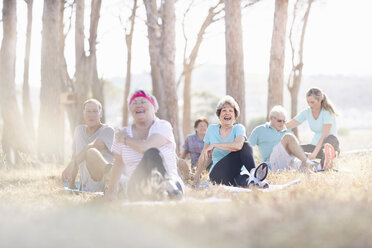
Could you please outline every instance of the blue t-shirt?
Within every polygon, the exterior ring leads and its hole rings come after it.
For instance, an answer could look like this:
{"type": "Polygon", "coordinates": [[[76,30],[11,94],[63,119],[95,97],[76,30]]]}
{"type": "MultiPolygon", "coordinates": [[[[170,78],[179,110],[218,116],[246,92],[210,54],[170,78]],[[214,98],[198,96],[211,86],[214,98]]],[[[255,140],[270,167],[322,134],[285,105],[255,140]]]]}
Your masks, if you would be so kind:
{"type": "Polygon", "coordinates": [[[259,150],[262,161],[268,163],[271,154],[274,146],[278,144],[281,140],[284,135],[288,133],[292,133],[293,132],[287,129],[286,128],[280,131],[278,131],[267,122],[267,123],[264,124],[256,127],[252,132],[248,140],[252,147],[256,146],[257,145],[259,150]]]}
{"type": "Polygon", "coordinates": [[[308,107],[305,109],[297,115],[294,119],[299,122],[302,123],[307,120],[310,128],[314,133],[314,136],[311,142],[311,144],[316,145],[321,137],[322,133],[322,129],[324,124],[332,124],[332,126],[329,135],[333,135],[337,137],[337,130],[336,126],[335,115],[324,109],[321,110],[319,117],[315,120],[312,114],[311,109],[312,108],[308,107]]]}
{"type": "MultiPolygon", "coordinates": [[[[246,140],[246,133],[245,128],[244,126],[240,124],[236,124],[233,126],[231,131],[229,135],[226,139],[222,139],[219,132],[221,125],[219,124],[213,124],[208,127],[206,134],[204,138],[204,142],[207,144],[224,143],[232,142],[239,136],[244,136],[246,140]]],[[[217,162],[218,162],[224,157],[230,153],[230,151],[227,151],[216,148],[214,148],[212,154],[212,161],[213,163],[210,169],[210,173],[217,162]]]]}

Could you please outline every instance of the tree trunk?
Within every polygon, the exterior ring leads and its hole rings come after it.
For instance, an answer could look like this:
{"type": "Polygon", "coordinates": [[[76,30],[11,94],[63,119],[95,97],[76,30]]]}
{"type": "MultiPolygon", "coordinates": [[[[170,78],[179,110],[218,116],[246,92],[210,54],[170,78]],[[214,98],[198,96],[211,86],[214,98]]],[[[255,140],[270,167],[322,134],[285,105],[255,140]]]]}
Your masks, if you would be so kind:
{"type": "MultiPolygon", "coordinates": [[[[303,60],[303,51],[305,34],[309,15],[311,7],[313,0],[309,0],[306,2],[307,6],[305,10],[301,6],[301,0],[297,0],[294,7],[294,14],[293,19],[290,30],[290,42],[292,54],[292,69],[288,81],[287,86],[291,96],[291,117],[293,118],[297,115],[298,101],[298,94],[302,78],[303,60]],[[302,33],[294,33],[294,30],[300,30],[302,33]],[[298,34],[300,36],[298,39],[298,34]],[[300,11],[304,11],[303,13],[300,11]]],[[[292,130],[298,138],[298,132],[297,128],[292,130]]]]}
{"type": "Polygon", "coordinates": [[[123,118],[122,123],[123,127],[128,125],[129,112],[128,105],[128,98],[130,90],[131,82],[131,69],[132,49],[132,44],[134,28],[136,12],[137,8],[137,0],[134,0],[133,4],[132,13],[129,19],[130,21],[130,29],[129,34],[126,34],[125,39],[126,39],[127,51],[127,59],[126,76],[125,89],[124,93],[123,110],[123,118]]]}
{"type": "Polygon", "coordinates": [[[192,124],[191,117],[191,83],[192,69],[187,66],[184,66],[184,81],[183,100],[184,104],[183,109],[183,124],[182,122],[183,128],[183,136],[185,137],[189,134],[191,133],[191,128],[192,124]]]}
{"type": "Polygon", "coordinates": [[[245,115],[245,92],[244,69],[243,51],[242,36],[241,13],[240,0],[225,0],[225,32],[226,54],[226,86],[227,94],[232,96],[236,100],[240,107],[240,111],[241,115],[237,120],[238,123],[246,124],[245,115]]]}
{"type": "Polygon", "coordinates": [[[85,39],[84,32],[84,9],[85,7],[84,0],[76,0],[76,9],[75,32],[75,59],[76,65],[75,76],[76,80],[75,84],[76,102],[76,107],[75,126],[84,123],[83,114],[83,103],[88,99],[89,95],[90,86],[89,67],[88,59],[85,54],[84,39],[85,39]]]}
{"type": "Polygon", "coordinates": [[[288,0],[276,0],[275,7],[274,21],[273,28],[271,49],[270,62],[270,69],[268,83],[268,89],[267,112],[267,120],[270,111],[274,105],[283,105],[283,90],[285,53],[286,33],[287,16],[288,8],[288,0]]]}
{"type": "Polygon", "coordinates": [[[38,141],[39,153],[43,158],[48,160],[55,159],[59,162],[63,162],[64,146],[64,136],[63,123],[64,123],[60,101],[60,95],[62,91],[62,85],[60,72],[59,53],[59,34],[60,0],[44,0],[42,36],[41,61],[41,78],[40,101],[40,115],[38,133],[38,141]]]}
{"type": "Polygon", "coordinates": [[[32,105],[30,97],[29,76],[29,68],[30,54],[31,38],[32,16],[33,0],[27,0],[27,24],[26,41],[25,54],[24,65],[24,69],[23,94],[23,114],[25,125],[28,135],[34,144],[36,140],[35,133],[35,129],[34,122],[32,105]]]}
{"type": "MultiPolygon", "coordinates": [[[[101,0],[92,0],[91,8],[90,25],[90,30],[89,45],[90,53],[89,57],[90,63],[90,74],[92,85],[92,94],[94,98],[101,102],[103,108],[104,110],[104,90],[103,85],[104,87],[103,81],[98,78],[96,50],[97,36],[98,25],[100,17],[101,0]]],[[[105,122],[104,114],[105,116],[105,110],[103,113],[102,121],[105,122]]]]}
{"type": "MultiPolygon", "coordinates": [[[[63,87],[62,87],[64,92],[74,92],[74,88],[72,79],[69,75],[67,68],[67,64],[64,53],[65,45],[65,41],[67,34],[64,33],[64,18],[63,18],[65,10],[65,6],[66,0],[59,0],[61,1],[60,8],[60,18],[61,16],[59,23],[59,53],[61,76],[62,83],[63,87]]],[[[73,137],[75,124],[77,122],[75,121],[76,111],[75,104],[65,104],[64,107],[64,111],[66,111],[70,126],[70,129],[71,137],[73,137]]],[[[68,32],[67,30],[68,33],[71,27],[71,22],[70,21],[68,32]]],[[[72,13],[71,11],[71,15],[72,17],[72,13]]]]}
{"type": "Polygon", "coordinates": [[[162,76],[160,56],[161,52],[161,41],[162,32],[160,24],[158,22],[159,14],[157,8],[156,1],[148,0],[143,0],[146,8],[148,33],[149,45],[150,63],[151,69],[152,87],[153,93],[157,100],[159,105],[159,110],[157,114],[159,118],[168,119],[166,108],[166,99],[164,91],[164,84],[162,76]]]}
{"type": "Polygon", "coordinates": [[[16,41],[16,28],[17,24],[16,9],[16,1],[10,0],[3,0],[3,13],[2,17],[3,27],[3,38],[0,53],[0,101],[1,113],[3,121],[3,127],[2,148],[8,162],[12,163],[17,162],[18,152],[30,152],[29,140],[25,130],[16,97],[15,82],[16,41]],[[12,155],[14,155],[16,161],[12,161],[12,155]]]}
{"type": "Polygon", "coordinates": [[[161,6],[160,8],[162,12],[161,19],[161,27],[158,23],[159,14],[157,10],[156,1],[144,0],[145,6],[146,6],[149,42],[150,55],[153,86],[153,92],[159,103],[159,117],[163,118],[169,121],[173,128],[177,146],[178,149],[180,145],[180,136],[178,120],[178,102],[175,78],[175,15],[174,0],[165,0],[161,2],[161,6]]]}
{"type": "Polygon", "coordinates": [[[160,57],[161,59],[162,69],[161,71],[163,79],[166,98],[166,109],[168,116],[168,120],[172,125],[178,149],[180,146],[180,136],[178,118],[178,101],[176,85],[175,78],[175,49],[176,51],[175,42],[175,13],[174,0],[166,0],[163,7],[162,30],[162,45],[160,57]]]}

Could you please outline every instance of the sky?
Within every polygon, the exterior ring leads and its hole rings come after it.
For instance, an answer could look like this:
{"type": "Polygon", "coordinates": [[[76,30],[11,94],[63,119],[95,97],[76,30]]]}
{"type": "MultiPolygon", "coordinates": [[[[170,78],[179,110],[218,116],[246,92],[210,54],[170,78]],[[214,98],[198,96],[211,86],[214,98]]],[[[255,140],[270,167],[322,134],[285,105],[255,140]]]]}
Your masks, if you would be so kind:
{"type": "MultiPolygon", "coordinates": [[[[313,5],[310,15],[306,35],[304,53],[304,74],[310,75],[314,74],[360,76],[371,76],[372,38],[371,29],[372,17],[370,13],[372,9],[372,0],[317,0],[313,5]]],[[[109,0],[111,1],[103,1],[99,26],[97,50],[99,76],[108,79],[115,77],[125,77],[126,69],[126,47],[124,37],[125,20],[129,17],[131,1],[109,0]]],[[[275,0],[260,0],[262,1],[242,11],[242,19],[245,74],[268,74],[275,0]]],[[[201,47],[197,63],[202,65],[207,64],[225,65],[224,24],[222,19],[210,27],[201,47]]],[[[147,29],[145,25],[145,12],[143,4],[140,0],[141,6],[138,11],[138,16],[135,28],[133,51],[132,73],[149,73],[150,69],[148,52],[147,29]]],[[[40,85],[40,62],[42,11],[42,1],[34,1],[31,52],[30,83],[34,85],[40,85]]],[[[27,17],[26,4],[22,1],[17,1],[17,48],[16,81],[18,85],[22,84],[25,37],[27,17]]],[[[191,44],[207,12],[208,2],[216,2],[211,0],[197,0],[186,21],[186,31],[191,44]]],[[[176,62],[178,69],[182,63],[184,41],[182,34],[181,22],[187,1],[178,0],[176,7],[177,24],[176,29],[176,62]]],[[[65,54],[69,65],[69,72],[73,76],[74,68],[74,34],[72,29],[68,37],[65,54]]],[[[290,66],[290,52],[287,46],[286,55],[286,66],[285,71],[289,72],[290,66]]],[[[289,9],[289,18],[292,14],[293,1],[290,0],[289,9]]],[[[85,15],[89,18],[89,9],[85,15]]],[[[2,40],[2,28],[1,26],[0,36],[2,40]]]]}

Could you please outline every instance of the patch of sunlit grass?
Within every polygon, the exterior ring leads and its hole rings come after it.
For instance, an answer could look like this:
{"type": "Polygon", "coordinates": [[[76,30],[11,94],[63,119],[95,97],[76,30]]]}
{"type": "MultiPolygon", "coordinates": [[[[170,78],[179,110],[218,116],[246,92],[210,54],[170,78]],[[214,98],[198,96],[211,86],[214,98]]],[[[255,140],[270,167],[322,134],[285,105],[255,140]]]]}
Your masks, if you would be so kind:
{"type": "MultiPolygon", "coordinates": [[[[255,190],[249,193],[231,193],[218,186],[195,190],[187,187],[186,200],[177,203],[169,202],[159,205],[126,205],[119,201],[107,203],[100,201],[100,197],[87,194],[71,194],[63,189],[60,177],[63,167],[49,164],[27,165],[16,168],[0,168],[0,219],[5,220],[7,224],[0,224],[0,239],[3,235],[14,236],[18,230],[14,225],[21,224],[29,228],[37,221],[39,228],[33,229],[29,238],[35,244],[46,244],[34,237],[39,237],[38,231],[44,232],[51,244],[58,241],[61,246],[67,246],[69,242],[60,239],[61,234],[68,235],[80,234],[82,238],[74,241],[76,245],[83,246],[102,244],[110,240],[119,245],[135,246],[188,247],[192,246],[205,247],[366,247],[372,246],[370,222],[372,215],[371,209],[372,183],[372,157],[367,152],[357,154],[343,154],[337,159],[335,167],[339,169],[348,169],[352,172],[330,171],[314,173],[304,173],[293,171],[285,171],[278,173],[270,173],[266,181],[272,184],[282,184],[299,178],[301,183],[273,192],[262,192],[255,190]],[[229,200],[227,201],[207,202],[195,201],[208,198],[229,200]],[[140,239],[134,230],[141,230],[140,239]],[[94,234],[93,242],[89,240],[90,234],[94,234]],[[122,231],[122,235],[115,234],[122,231]]],[[[13,242],[21,245],[29,239],[19,240],[15,238],[13,242]]],[[[201,181],[205,181],[209,178],[205,173],[201,181]]]]}

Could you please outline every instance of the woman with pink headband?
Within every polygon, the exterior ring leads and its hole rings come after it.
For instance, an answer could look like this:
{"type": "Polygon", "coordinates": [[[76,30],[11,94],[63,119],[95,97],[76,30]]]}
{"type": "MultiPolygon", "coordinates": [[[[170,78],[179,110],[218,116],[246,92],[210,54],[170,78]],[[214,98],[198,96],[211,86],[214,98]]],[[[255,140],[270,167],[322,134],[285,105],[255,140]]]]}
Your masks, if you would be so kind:
{"type": "Polygon", "coordinates": [[[124,187],[130,200],[160,200],[166,198],[181,198],[184,191],[184,185],[177,171],[177,164],[176,145],[171,124],[167,121],[157,118],[155,114],[158,109],[158,105],[154,96],[142,90],[138,90],[131,95],[129,102],[129,109],[133,117],[134,123],[126,127],[121,128],[115,135],[115,140],[112,147],[114,155],[114,163],[108,189],[106,193],[106,197],[113,198],[120,183],[124,187]]]}

